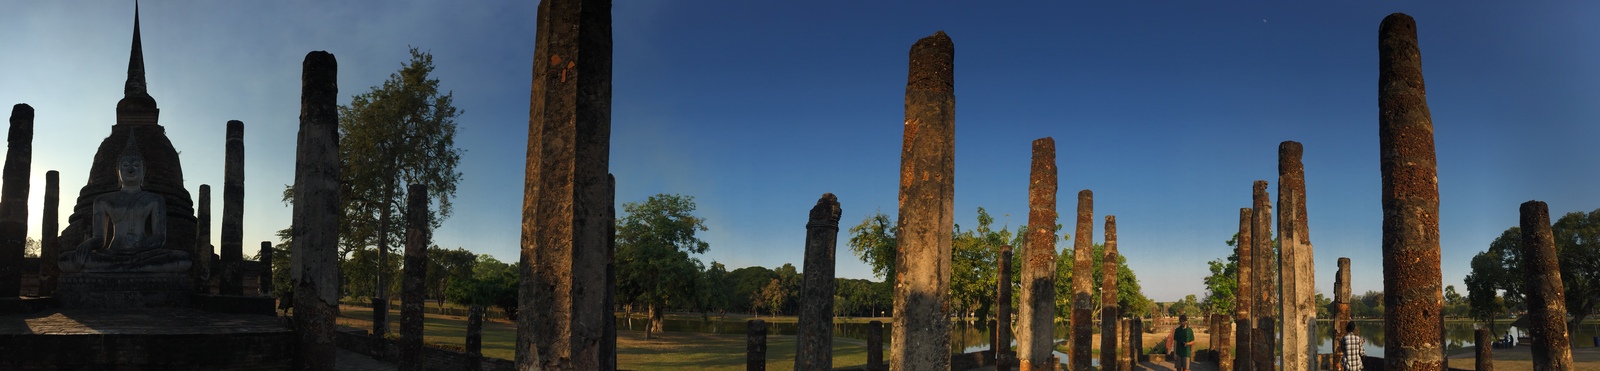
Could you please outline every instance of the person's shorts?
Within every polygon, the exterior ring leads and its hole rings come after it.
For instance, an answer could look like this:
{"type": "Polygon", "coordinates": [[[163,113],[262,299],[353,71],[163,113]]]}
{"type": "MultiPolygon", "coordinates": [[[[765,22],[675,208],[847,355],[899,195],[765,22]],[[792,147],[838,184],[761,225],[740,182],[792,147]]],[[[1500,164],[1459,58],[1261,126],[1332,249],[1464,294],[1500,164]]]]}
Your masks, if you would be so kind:
{"type": "Polygon", "coordinates": [[[1174,360],[1173,362],[1175,367],[1187,368],[1188,363],[1190,357],[1187,357],[1180,355],[1175,354],[1174,360]]]}

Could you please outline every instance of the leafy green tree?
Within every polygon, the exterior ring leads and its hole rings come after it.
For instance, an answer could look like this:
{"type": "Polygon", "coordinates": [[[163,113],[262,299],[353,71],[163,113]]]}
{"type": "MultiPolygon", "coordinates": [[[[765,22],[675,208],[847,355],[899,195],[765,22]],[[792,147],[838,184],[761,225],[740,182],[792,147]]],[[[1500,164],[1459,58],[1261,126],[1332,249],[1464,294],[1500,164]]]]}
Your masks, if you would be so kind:
{"type": "Polygon", "coordinates": [[[1519,227],[1512,227],[1505,231],[1491,243],[1489,249],[1475,255],[1471,261],[1472,270],[1464,280],[1468,291],[1469,315],[1480,321],[1488,321],[1492,326],[1496,318],[1514,308],[1520,301],[1524,277],[1521,273],[1520,255],[1520,245],[1521,233],[1519,227]]]}
{"type": "Polygon", "coordinates": [[[1231,313],[1235,308],[1238,278],[1238,256],[1236,247],[1239,235],[1236,233],[1224,243],[1229,247],[1230,253],[1226,258],[1214,260],[1208,262],[1209,275],[1203,279],[1206,286],[1206,296],[1201,302],[1207,313],[1226,314],[1231,313]]]}
{"type": "Polygon", "coordinates": [[[1012,233],[1004,228],[997,230],[992,229],[993,219],[984,208],[978,207],[977,228],[963,231],[958,224],[954,230],[952,245],[952,262],[951,295],[952,304],[963,317],[974,317],[980,326],[985,326],[993,316],[993,307],[998,286],[997,275],[997,264],[1000,248],[1012,239],[1012,233]]]}
{"type": "Polygon", "coordinates": [[[737,269],[729,272],[728,278],[732,285],[732,296],[729,304],[737,311],[755,313],[759,306],[757,298],[764,287],[770,280],[777,278],[777,273],[765,267],[754,266],[737,269]]]}
{"type": "Polygon", "coordinates": [[[1600,208],[1587,213],[1575,212],[1566,214],[1556,221],[1552,227],[1565,294],[1566,306],[1573,318],[1568,328],[1574,328],[1586,318],[1600,308],[1600,208]]]}
{"type": "Polygon", "coordinates": [[[786,288],[781,279],[773,278],[768,284],[764,286],[757,298],[759,307],[768,309],[771,314],[775,316],[781,314],[781,311],[790,294],[789,290],[786,288]]]}
{"type": "Polygon", "coordinates": [[[353,97],[351,103],[339,107],[340,124],[341,200],[345,215],[341,224],[341,242],[349,251],[374,246],[378,252],[372,262],[384,262],[370,277],[378,277],[377,297],[387,297],[389,272],[399,267],[389,261],[390,241],[403,240],[405,225],[391,221],[403,220],[405,189],[408,184],[424,184],[438,207],[429,209],[430,230],[437,228],[452,212],[452,198],[462,174],[455,170],[464,151],[455,147],[456,120],[463,112],[453,106],[453,92],[441,92],[439,80],[429,76],[434,68],[431,54],[412,47],[410,61],[380,85],[353,97]]]}
{"type": "Polygon", "coordinates": [[[1316,317],[1322,319],[1327,319],[1332,318],[1331,313],[1331,309],[1333,305],[1333,301],[1332,298],[1326,297],[1320,291],[1315,293],[1315,300],[1317,311],[1316,317]]]}
{"type": "MultiPolygon", "coordinates": [[[[290,282],[293,249],[292,228],[284,228],[274,233],[280,240],[273,248],[273,260],[271,264],[273,285],[274,289],[273,296],[287,300],[292,297],[292,286],[290,282]]],[[[261,259],[258,252],[256,259],[261,259]]]]}
{"type": "Polygon", "coordinates": [[[699,282],[701,286],[697,290],[700,296],[699,309],[704,317],[708,313],[713,311],[725,315],[733,297],[733,284],[729,279],[730,274],[722,263],[713,261],[703,274],[699,282]]]}
{"type": "Polygon", "coordinates": [[[477,255],[460,247],[453,249],[444,249],[435,245],[428,248],[428,270],[426,271],[425,288],[431,297],[435,299],[438,305],[442,308],[446,300],[448,288],[453,281],[470,279],[474,274],[473,269],[477,261],[477,255]]]}
{"type": "Polygon", "coordinates": [[[707,230],[704,219],[693,215],[696,207],[692,197],[679,195],[657,194],[643,201],[623,204],[625,216],[618,219],[616,229],[617,247],[615,252],[618,300],[641,304],[647,308],[651,322],[646,331],[646,339],[653,338],[653,332],[664,329],[664,310],[673,306],[687,307],[695,304],[697,283],[703,269],[701,262],[688,254],[703,254],[710,246],[696,236],[696,232],[707,230]]]}
{"type": "Polygon", "coordinates": [[[892,285],[895,275],[894,269],[895,264],[897,243],[896,236],[896,223],[887,215],[879,210],[849,230],[851,236],[847,244],[855,255],[872,268],[875,276],[888,282],[892,285]]]}
{"type": "MultiPolygon", "coordinates": [[[[1130,316],[1150,314],[1155,303],[1144,295],[1138,279],[1134,272],[1127,266],[1126,257],[1119,254],[1117,265],[1117,293],[1118,303],[1123,316],[1130,316]]],[[[1056,306],[1057,315],[1061,317],[1069,317],[1072,309],[1071,286],[1074,267],[1073,261],[1074,251],[1067,249],[1060,253],[1057,263],[1056,306]]],[[[1103,260],[1096,259],[1091,265],[1092,302],[1095,306],[1094,310],[1097,314],[1102,303],[1100,291],[1103,278],[1103,260]]],[[[1094,244],[1091,256],[1104,257],[1104,244],[1094,244]]]]}
{"type": "Polygon", "coordinates": [[[500,262],[488,254],[477,255],[472,268],[471,278],[451,281],[446,292],[447,300],[467,305],[491,306],[500,308],[508,319],[515,319],[517,314],[519,289],[518,282],[519,270],[517,266],[500,262]]]}

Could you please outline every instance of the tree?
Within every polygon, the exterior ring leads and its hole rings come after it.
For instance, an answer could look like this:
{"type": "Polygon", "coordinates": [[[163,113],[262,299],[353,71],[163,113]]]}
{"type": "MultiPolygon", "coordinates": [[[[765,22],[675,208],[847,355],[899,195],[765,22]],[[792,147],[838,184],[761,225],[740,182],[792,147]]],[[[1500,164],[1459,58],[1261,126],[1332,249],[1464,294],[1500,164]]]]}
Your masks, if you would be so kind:
{"type": "Polygon", "coordinates": [[[896,223],[880,210],[868,216],[860,223],[849,230],[851,236],[847,244],[855,255],[872,268],[875,276],[888,282],[892,287],[895,276],[894,268],[896,259],[897,237],[896,223]]]}
{"type": "Polygon", "coordinates": [[[1206,296],[1201,302],[1207,313],[1220,313],[1224,314],[1232,312],[1235,308],[1238,278],[1238,256],[1236,247],[1239,235],[1236,233],[1224,243],[1230,248],[1230,254],[1225,258],[1208,262],[1210,274],[1203,280],[1206,286],[1206,296]]]}
{"type": "Polygon", "coordinates": [[[520,270],[517,265],[502,263],[488,254],[477,255],[472,268],[472,275],[467,279],[452,280],[446,292],[448,300],[467,305],[492,306],[500,308],[508,319],[515,319],[517,314],[519,289],[518,277],[520,270]]]}
{"type": "Polygon", "coordinates": [[[1000,248],[1011,240],[1013,234],[1004,228],[997,230],[991,228],[994,220],[983,207],[978,207],[977,228],[969,230],[963,230],[957,225],[954,230],[952,245],[952,263],[951,294],[952,306],[957,308],[960,316],[973,316],[980,327],[985,326],[991,318],[998,284],[997,265],[1000,248]]]}
{"type": "Polygon", "coordinates": [[[768,284],[764,286],[757,298],[758,307],[765,308],[773,315],[781,314],[781,310],[790,293],[788,289],[784,286],[780,279],[774,278],[768,284]]]}
{"type": "Polygon", "coordinates": [[[390,241],[405,239],[404,223],[391,223],[402,218],[404,210],[399,210],[407,198],[405,187],[410,184],[426,184],[429,197],[437,203],[437,208],[430,207],[428,229],[436,229],[452,212],[451,200],[462,174],[455,169],[464,151],[455,147],[456,118],[465,112],[453,107],[453,92],[441,92],[439,80],[428,76],[434,69],[431,54],[411,47],[411,60],[380,85],[367,92],[353,97],[349,106],[339,106],[339,122],[341,173],[341,200],[345,216],[341,225],[341,242],[350,249],[362,249],[374,245],[377,251],[371,262],[381,264],[371,274],[378,277],[376,296],[386,299],[390,272],[397,268],[388,260],[390,241]]]}
{"type": "Polygon", "coordinates": [[[41,242],[38,240],[31,237],[26,237],[25,242],[24,257],[29,258],[36,258],[40,256],[41,246],[41,242]]]}
{"type": "Polygon", "coordinates": [[[739,311],[756,312],[759,306],[757,298],[764,287],[771,279],[777,278],[776,272],[764,267],[755,266],[736,269],[728,273],[728,279],[732,285],[732,296],[729,304],[739,311]]]}
{"type": "MultiPolygon", "coordinates": [[[[273,248],[273,259],[271,263],[272,279],[274,291],[272,295],[287,301],[292,297],[292,286],[290,282],[293,248],[292,250],[293,238],[292,227],[279,230],[274,234],[279,238],[279,242],[273,248]]],[[[260,260],[259,251],[255,259],[260,260]]]]}
{"type": "Polygon", "coordinates": [[[1566,214],[1555,222],[1552,229],[1557,250],[1567,309],[1573,318],[1568,327],[1573,329],[1600,306],[1600,208],[1588,213],[1574,212],[1566,214]]]}
{"type": "Polygon", "coordinates": [[[436,300],[441,309],[447,297],[447,291],[453,281],[471,279],[474,274],[473,269],[477,261],[477,255],[460,247],[453,249],[443,249],[436,245],[428,248],[427,260],[429,265],[425,282],[426,291],[436,300]]]}
{"type": "Polygon", "coordinates": [[[704,317],[707,312],[715,311],[719,313],[725,313],[732,302],[733,294],[733,284],[729,279],[730,274],[722,263],[713,261],[703,274],[699,282],[701,285],[697,290],[700,295],[699,308],[704,317]]]}
{"type": "Polygon", "coordinates": [[[701,262],[687,254],[703,254],[710,246],[695,236],[696,231],[706,231],[705,220],[692,214],[697,209],[692,197],[679,195],[657,194],[643,201],[624,203],[625,216],[617,220],[616,235],[617,245],[615,254],[618,298],[627,302],[642,304],[648,308],[650,321],[645,338],[653,338],[653,331],[664,329],[664,310],[672,305],[685,306],[694,305],[696,282],[703,269],[701,262]]]}

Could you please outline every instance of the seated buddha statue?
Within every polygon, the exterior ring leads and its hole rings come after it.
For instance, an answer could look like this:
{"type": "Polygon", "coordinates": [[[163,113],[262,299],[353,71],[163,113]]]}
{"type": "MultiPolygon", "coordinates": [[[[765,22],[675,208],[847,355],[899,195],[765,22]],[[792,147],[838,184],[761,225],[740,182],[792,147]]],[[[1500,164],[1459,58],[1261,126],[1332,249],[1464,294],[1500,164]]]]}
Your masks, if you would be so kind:
{"type": "Polygon", "coordinates": [[[188,252],[165,248],[167,234],[166,205],[163,196],[143,190],[144,170],[143,160],[136,149],[132,135],[118,163],[120,190],[98,196],[94,200],[91,217],[90,237],[77,246],[77,250],[60,255],[58,263],[63,272],[136,272],[155,273],[187,271],[192,264],[188,252]]]}

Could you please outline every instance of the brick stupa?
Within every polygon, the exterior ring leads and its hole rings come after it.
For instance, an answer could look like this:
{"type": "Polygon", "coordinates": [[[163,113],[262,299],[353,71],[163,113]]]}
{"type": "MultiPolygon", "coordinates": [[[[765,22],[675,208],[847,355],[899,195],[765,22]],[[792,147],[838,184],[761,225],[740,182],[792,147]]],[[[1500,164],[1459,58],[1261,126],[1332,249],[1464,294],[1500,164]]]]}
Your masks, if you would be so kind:
{"type": "Polygon", "coordinates": [[[101,143],[93,159],[87,184],[82,187],[68,219],[68,226],[62,231],[59,241],[64,253],[75,249],[88,238],[91,226],[90,216],[95,197],[120,190],[118,167],[121,154],[128,143],[130,135],[137,137],[136,146],[145,163],[145,178],[143,189],[161,196],[166,200],[167,234],[165,248],[189,251],[192,257],[196,229],[193,202],[188,191],[183,186],[183,174],[178,154],[165,133],[165,128],[158,124],[159,110],[155,100],[147,93],[137,10],[136,11],[127,79],[125,85],[125,97],[118,102],[116,123],[111,128],[111,133],[101,143]]]}

